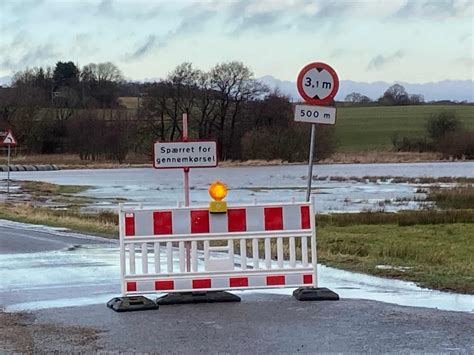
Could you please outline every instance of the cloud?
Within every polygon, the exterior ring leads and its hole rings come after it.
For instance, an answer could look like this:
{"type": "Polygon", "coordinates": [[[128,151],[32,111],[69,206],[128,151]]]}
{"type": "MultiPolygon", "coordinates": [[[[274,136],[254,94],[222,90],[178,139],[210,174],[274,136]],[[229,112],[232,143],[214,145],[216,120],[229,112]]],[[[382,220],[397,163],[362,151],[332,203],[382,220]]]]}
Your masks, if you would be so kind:
{"type": "Polygon", "coordinates": [[[97,5],[96,10],[96,14],[99,15],[106,15],[110,16],[111,15],[115,15],[115,10],[113,6],[112,5],[112,0],[103,0],[97,5]]]}
{"type": "Polygon", "coordinates": [[[461,43],[469,39],[470,38],[472,38],[472,32],[467,32],[459,36],[459,38],[458,38],[460,43],[461,43]]]}
{"type": "Polygon", "coordinates": [[[198,4],[190,6],[181,11],[181,19],[178,26],[174,29],[168,31],[166,35],[162,36],[158,44],[159,47],[165,47],[170,42],[182,36],[190,34],[197,34],[203,31],[210,20],[214,18],[217,13],[216,8],[210,8],[208,3],[204,3],[204,5],[198,5],[198,4]]]}
{"type": "Polygon", "coordinates": [[[378,55],[371,59],[368,64],[367,67],[368,70],[379,70],[386,66],[387,65],[400,59],[403,58],[404,54],[403,50],[399,50],[394,53],[393,54],[388,56],[378,55]]]}
{"type": "Polygon", "coordinates": [[[465,17],[472,16],[473,5],[472,0],[408,0],[405,5],[393,14],[392,18],[397,19],[410,19],[412,18],[417,19],[421,18],[442,19],[465,17]]]}
{"type": "Polygon", "coordinates": [[[156,47],[157,43],[157,37],[154,35],[149,35],[146,40],[145,43],[141,44],[135,51],[126,55],[127,60],[136,60],[141,58],[147,55],[148,54],[156,47]]]}
{"type": "Polygon", "coordinates": [[[347,51],[347,50],[340,48],[336,48],[331,52],[330,57],[331,59],[338,58],[345,54],[347,51]]]}
{"type": "Polygon", "coordinates": [[[26,13],[24,12],[29,12],[35,10],[43,4],[46,2],[43,0],[18,0],[16,1],[12,1],[9,3],[13,6],[11,6],[11,10],[13,13],[20,14],[20,15],[26,13]]]}
{"type": "Polygon", "coordinates": [[[137,20],[149,20],[154,19],[161,13],[160,9],[161,9],[160,5],[150,7],[149,4],[154,3],[151,1],[148,3],[135,3],[132,1],[115,3],[111,0],[102,0],[96,7],[94,11],[96,16],[101,16],[107,19],[112,19],[120,21],[137,20]]]}
{"type": "Polygon", "coordinates": [[[456,59],[456,62],[461,65],[469,68],[473,68],[474,66],[474,58],[470,57],[461,57],[456,59]]]}
{"type": "Polygon", "coordinates": [[[47,43],[31,47],[17,60],[10,56],[5,56],[0,65],[3,69],[10,70],[21,70],[27,67],[39,66],[43,65],[52,59],[57,59],[58,54],[51,43],[47,43]]]}
{"type": "Polygon", "coordinates": [[[270,12],[268,13],[256,14],[241,18],[239,25],[238,23],[233,30],[228,33],[231,35],[238,35],[244,32],[249,31],[271,31],[273,32],[288,29],[292,26],[286,23],[280,23],[280,17],[278,13],[274,12],[270,12]]]}

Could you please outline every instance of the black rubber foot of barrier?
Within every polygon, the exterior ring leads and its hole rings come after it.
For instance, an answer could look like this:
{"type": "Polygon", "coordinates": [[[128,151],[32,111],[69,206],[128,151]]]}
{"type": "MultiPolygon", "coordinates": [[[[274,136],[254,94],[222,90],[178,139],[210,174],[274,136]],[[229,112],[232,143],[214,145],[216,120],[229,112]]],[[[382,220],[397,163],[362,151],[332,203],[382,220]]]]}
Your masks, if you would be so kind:
{"type": "Polygon", "coordinates": [[[323,301],[330,300],[334,301],[339,300],[339,295],[334,292],[326,288],[302,287],[300,287],[293,292],[293,296],[300,301],[323,301]]]}
{"type": "Polygon", "coordinates": [[[129,297],[116,297],[107,302],[107,307],[108,307],[117,312],[135,311],[148,310],[155,310],[160,307],[154,301],[142,296],[131,296],[129,297]]]}
{"type": "Polygon", "coordinates": [[[241,301],[240,297],[228,292],[222,291],[212,291],[208,292],[197,292],[175,293],[171,293],[158,298],[155,302],[159,305],[186,304],[195,303],[204,303],[227,302],[239,302],[241,301]]]}

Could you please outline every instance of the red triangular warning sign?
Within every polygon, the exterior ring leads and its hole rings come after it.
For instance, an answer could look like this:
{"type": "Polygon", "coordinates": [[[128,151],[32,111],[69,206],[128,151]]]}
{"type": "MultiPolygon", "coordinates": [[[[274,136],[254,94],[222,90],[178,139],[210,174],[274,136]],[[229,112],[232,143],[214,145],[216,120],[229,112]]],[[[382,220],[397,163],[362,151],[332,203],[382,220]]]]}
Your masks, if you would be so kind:
{"type": "Polygon", "coordinates": [[[16,146],[17,144],[17,142],[11,131],[8,131],[6,135],[3,140],[3,144],[6,145],[16,146]]]}

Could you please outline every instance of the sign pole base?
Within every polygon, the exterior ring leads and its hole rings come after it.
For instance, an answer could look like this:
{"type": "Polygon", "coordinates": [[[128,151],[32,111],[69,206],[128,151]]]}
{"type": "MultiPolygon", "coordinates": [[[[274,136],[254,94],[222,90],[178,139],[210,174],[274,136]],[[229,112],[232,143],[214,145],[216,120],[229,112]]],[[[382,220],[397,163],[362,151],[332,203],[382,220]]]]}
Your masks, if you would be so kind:
{"type": "Polygon", "coordinates": [[[315,124],[312,124],[311,127],[310,151],[309,154],[308,171],[306,199],[306,202],[309,202],[310,200],[311,191],[312,179],[313,163],[314,155],[315,133],[315,124]]]}

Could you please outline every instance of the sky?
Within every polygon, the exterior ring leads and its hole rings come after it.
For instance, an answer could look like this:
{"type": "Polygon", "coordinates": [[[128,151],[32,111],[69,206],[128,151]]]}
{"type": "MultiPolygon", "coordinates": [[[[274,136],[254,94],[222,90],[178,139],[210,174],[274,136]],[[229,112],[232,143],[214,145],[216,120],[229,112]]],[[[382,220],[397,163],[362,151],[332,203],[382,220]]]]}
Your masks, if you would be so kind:
{"type": "Polygon", "coordinates": [[[163,78],[181,62],[192,62],[197,69],[208,70],[217,63],[236,60],[244,63],[252,69],[256,77],[271,75],[281,80],[295,80],[300,69],[309,62],[322,61],[332,65],[341,79],[367,82],[382,81],[403,81],[415,83],[473,79],[474,60],[473,45],[474,2],[469,0],[350,0],[234,0],[185,1],[131,0],[0,0],[0,77],[9,76],[14,72],[29,67],[54,65],[57,61],[72,61],[81,66],[88,64],[110,61],[116,64],[128,80],[141,80],[163,78]]]}

